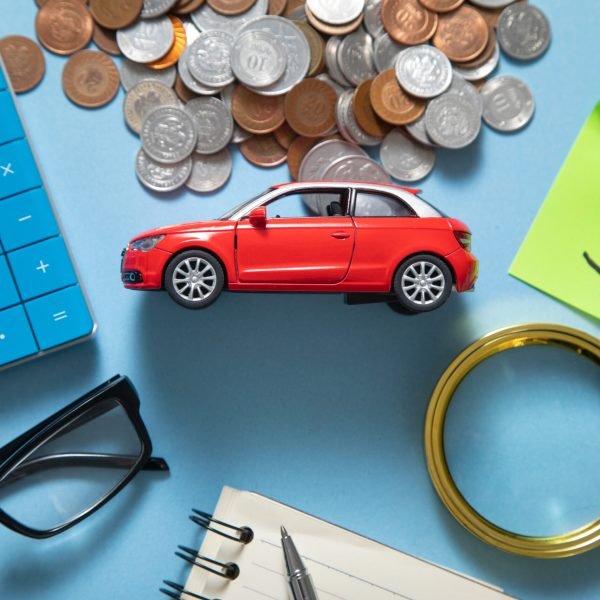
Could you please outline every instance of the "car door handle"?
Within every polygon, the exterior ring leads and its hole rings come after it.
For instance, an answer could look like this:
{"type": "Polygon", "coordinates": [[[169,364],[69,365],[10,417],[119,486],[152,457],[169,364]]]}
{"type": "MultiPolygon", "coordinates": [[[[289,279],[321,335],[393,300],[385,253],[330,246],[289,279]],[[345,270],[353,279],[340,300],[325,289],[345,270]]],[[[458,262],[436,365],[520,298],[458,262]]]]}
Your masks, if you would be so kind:
{"type": "Polygon", "coordinates": [[[335,232],[331,234],[331,238],[332,237],[336,239],[344,240],[350,238],[350,234],[346,232],[335,232]]]}

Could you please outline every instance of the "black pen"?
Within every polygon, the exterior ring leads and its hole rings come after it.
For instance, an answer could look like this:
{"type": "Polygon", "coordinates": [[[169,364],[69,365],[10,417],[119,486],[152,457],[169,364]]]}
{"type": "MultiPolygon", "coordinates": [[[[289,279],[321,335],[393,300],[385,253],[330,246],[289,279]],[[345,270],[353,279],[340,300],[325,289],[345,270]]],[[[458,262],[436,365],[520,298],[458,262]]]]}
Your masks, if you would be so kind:
{"type": "Polygon", "coordinates": [[[305,567],[294,543],[283,525],[281,528],[282,545],[286,563],[289,584],[293,600],[318,600],[318,598],[311,577],[305,567]]]}

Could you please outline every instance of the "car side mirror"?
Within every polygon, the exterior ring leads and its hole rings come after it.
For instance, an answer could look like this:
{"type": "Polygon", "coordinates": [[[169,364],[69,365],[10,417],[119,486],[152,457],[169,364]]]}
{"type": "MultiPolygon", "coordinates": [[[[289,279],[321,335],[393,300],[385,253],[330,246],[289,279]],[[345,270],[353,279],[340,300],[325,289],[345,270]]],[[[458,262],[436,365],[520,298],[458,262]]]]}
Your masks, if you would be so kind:
{"type": "Polygon", "coordinates": [[[266,227],[267,212],[266,207],[262,206],[253,209],[249,214],[250,224],[254,227],[266,227]]]}

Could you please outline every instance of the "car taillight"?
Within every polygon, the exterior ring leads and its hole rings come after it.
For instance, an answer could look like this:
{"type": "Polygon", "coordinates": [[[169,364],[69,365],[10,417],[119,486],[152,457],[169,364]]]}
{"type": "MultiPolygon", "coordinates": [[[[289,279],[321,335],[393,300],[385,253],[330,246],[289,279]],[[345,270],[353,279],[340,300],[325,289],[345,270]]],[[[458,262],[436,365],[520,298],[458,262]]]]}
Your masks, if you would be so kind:
{"type": "Polygon", "coordinates": [[[454,235],[461,247],[467,251],[471,251],[471,234],[466,232],[454,231],[454,235]]]}

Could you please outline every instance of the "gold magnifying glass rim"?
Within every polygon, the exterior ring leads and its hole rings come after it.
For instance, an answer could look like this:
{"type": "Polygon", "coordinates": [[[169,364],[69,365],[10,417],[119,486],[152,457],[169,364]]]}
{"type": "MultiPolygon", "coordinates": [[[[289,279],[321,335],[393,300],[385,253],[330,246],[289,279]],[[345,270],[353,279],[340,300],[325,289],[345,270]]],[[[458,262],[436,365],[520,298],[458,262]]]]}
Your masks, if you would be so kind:
{"type": "Polygon", "coordinates": [[[483,337],[464,350],[447,368],[435,388],[427,412],[425,426],[425,450],[428,469],[435,488],[445,506],[466,529],[483,541],[506,552],[536,558],[558,558],[576,555],[600,546],[600,518],[582,527],[559,535],[544,537],[524,536],[499,527],[481,515],[466,501],[453,480],[446,459],[444,443],[444,429],[447,412],[455,391],[464,378],[483,361],[498,353],[509,349],[532,345],[549,345],[567,349],[591,360],[600,367],[600,340],[576,329],[552,324],[525,324],[498,330],[483,337]]]}

